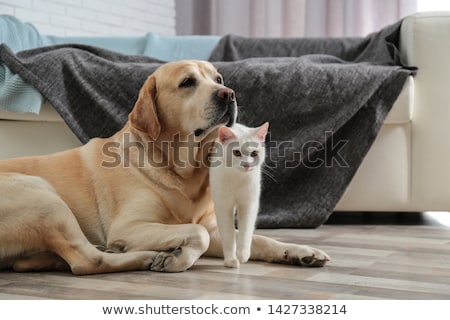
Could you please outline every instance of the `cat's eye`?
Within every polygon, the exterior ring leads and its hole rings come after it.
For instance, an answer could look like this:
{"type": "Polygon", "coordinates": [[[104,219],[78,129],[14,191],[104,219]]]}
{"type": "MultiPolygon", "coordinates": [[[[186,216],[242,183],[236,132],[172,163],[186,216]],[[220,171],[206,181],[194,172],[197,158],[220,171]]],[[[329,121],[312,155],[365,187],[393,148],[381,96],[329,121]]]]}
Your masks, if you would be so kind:
{"type": "Polygon", "coordinates": [[[192,77],[187,77],[180,83],[179,87],[182,88],[187,88],[192,87],[196,85],[196,79],[192,77]]]}
{"type": "Polygon", "coordinates": [[[253,158],[258,156],[258,151],[254,151],[250,154],[251,158],[252,156],[253,158]]]}
{"type": "Polygon", "coordinates": [[[233,150],[233,155],[237,157],[241,157],[241,152],[238,150],[233,150]]]}
{"type": "Polygon", "coordinates": [[[217,75],[216,82],[219,84],[223,84],[223,80],[222,77],[218,76],[217,75]]]}

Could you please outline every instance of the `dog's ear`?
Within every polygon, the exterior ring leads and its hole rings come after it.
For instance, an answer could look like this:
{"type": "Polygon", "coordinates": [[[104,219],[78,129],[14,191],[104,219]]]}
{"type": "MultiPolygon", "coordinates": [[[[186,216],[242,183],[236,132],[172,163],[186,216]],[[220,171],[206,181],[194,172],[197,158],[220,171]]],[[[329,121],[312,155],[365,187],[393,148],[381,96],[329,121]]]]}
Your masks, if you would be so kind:
{"type": "Polygon", "coordinates": [[[136,129],[140,131],[144,132],[148,134],[152,140],[156,140],[160,136],[161,126],[158,117],[156,102],[156,81],[154,76],[150,76],[144,84],[139,93],[138,98],[132,111],[129,116],[129,120],[132,126],[136,129]]]}

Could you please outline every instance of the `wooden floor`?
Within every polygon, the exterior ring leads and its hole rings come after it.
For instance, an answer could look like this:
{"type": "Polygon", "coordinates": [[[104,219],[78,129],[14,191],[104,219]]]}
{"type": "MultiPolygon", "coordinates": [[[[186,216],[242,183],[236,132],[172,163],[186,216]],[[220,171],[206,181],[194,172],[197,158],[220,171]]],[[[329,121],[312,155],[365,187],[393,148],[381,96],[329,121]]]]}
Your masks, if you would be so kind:
{"type": "Polygon", "coordinates": [[[170,274],[147,272],[131,272],[90,276],[76,276],[66,273],[28,273],[0,272],[0,299],[450,299],[450,228],[426,221],[420,216],[411,214],[410,218],[404,218],[404,214],[387,216],[383,213],[380,220],[366,215],[354,217],[343,214],[332,218],[329,223],[317,229],[261,230],[257,232],[280,240],[317,246],[330,254],[332,261],[325,268],[303,268],[255,262],[251,262],[236,269],[225,269],[220,259],[202,259],[190,270],[184,273],[170,274]]]}

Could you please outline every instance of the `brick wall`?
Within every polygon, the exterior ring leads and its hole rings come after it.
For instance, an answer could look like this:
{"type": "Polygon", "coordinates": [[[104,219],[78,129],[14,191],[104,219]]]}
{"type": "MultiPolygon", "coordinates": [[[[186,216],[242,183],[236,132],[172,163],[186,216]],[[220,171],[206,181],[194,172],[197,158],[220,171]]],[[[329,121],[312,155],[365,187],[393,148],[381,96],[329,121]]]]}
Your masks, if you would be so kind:
{"type": "Polygon", "coordinates": [[[175,35],[175,0],[0,0],[0,14],[13,15],[25,22],[29,22],[36,26],[41,34],[61,36],[139,36],[149,32],[153,32],[163,35],[175,35]]]}

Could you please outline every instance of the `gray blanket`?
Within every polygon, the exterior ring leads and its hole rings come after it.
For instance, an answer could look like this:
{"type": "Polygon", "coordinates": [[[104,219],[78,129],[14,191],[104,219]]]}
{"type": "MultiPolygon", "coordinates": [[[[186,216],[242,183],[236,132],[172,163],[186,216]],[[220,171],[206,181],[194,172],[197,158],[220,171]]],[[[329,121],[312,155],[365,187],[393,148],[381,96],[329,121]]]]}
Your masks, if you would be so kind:
{"type": "MultiPolygon", "coordinates": [[[[251,126],[270,121],[270,135],[267,141],[268,156],[266,170],[271,174],[263,178],[261,210],[257,223],[258,228],[295,227],[317,227],[327,220],[374,140],[386,116],[399,94],[408,76],[415,72],[401,65],[396,47],[399,23],[363,39],[246,39],[229,36],[222,39],[210,58],[223,75],[227,85],[235,90],[240,108],[238,121],[251,126]]],[[[14,54],[3,44],[0,48],[0,58],[10,69],[39,90],[55,107],[83,143],[94,137],[109,137],[123,126],[144,81],[162,62],[143,56],[128,56],[94,47],[77,45],[45,47],[14,54]]]]}

